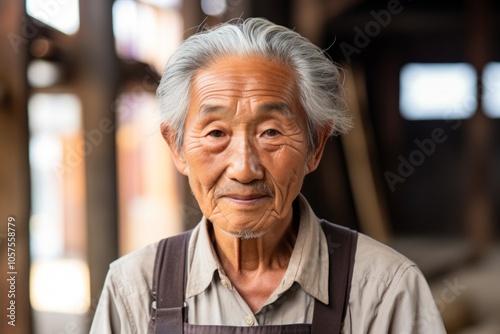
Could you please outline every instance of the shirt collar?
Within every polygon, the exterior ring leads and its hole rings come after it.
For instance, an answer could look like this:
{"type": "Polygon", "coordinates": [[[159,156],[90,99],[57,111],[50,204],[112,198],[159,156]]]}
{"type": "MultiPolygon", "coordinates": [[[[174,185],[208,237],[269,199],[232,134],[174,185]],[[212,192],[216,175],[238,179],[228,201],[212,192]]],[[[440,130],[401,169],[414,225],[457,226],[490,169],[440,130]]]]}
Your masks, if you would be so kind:
{"type": "Polygon", "coordinates": [[[207,224],[209,223],[205,216],[201,220],[193,231],[189,242],[188,255],[188,277],[186,287],[186,298],[189,298],[203,292],[210,284],[214,276],[214,271],[218,270],[221,267],[212,244],[207,224]]]}
{"type": "MultiPolygon", "coordinates": [[[[305,198],[300,193],[297,199],[300,209],[300,221],[298,234],[288,267],[285,273],[282,283],[275,293],[276,298],[287,290],[296,282],[309,294],[323,303],[328,304],[328,269],[329,263],[327,242],[318,220],[305,198]]],[[[204,291],[212,282],[216,270],[223,272],[213,247],[207,225],[209,221],[204,217],[193,231],[188,249],[188,268],[189,272],[186,289],[186,299],[194,296],[204,291]]]]}
{"type": "Polygon", "coordinates": [[[325,304],[329,302],[328,294],[329,272],[329,259],[327,242],[318,219],[304,197],[300,193],[297,199],[300,207],[300,221],[299,230],[296,241],[284,279],[282,289],[288,289],[295,282],[299,283],[302,288],[309,294],[325,304]]]}

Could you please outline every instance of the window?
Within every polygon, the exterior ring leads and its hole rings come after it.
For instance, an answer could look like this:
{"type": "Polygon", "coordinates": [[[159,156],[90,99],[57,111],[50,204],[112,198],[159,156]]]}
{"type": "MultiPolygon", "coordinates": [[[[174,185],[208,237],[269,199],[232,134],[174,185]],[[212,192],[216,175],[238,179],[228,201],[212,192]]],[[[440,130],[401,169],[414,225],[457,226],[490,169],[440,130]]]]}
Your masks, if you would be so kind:
{"type": "Polygon", "coordinates": [[[483,72],[482,80],[483,90],[482,94],[483,104],[483,109],[486,115],[492,118],[500,118],[500,62],[493,62],[486,65],[483,72]]]}
{"type": "Polygon", "coordinates": [[[477,109],[477,78],[475,69],[470,64],[462,63],[442,63],[444,64],[432,63],[427,64],[421,63],[408,63],[402,69],[400,75],[400,112],[404,119],[411,120],[452,119],[463,119],[471,117],[477,109]]]}
{"type": "MultiPolygon", "coordinates": [[[[119,210],[119,253],[124,254],[164,237],[183,231],[182,221],[183,207],[180,202],[181,198],[177,184],[177,175],[171,159],[168,147],[162,137],[159,129],[156,101],[153,92],[155,81],[147,68],[142,79],[132,79],[122,84],[121,93],[116,100],[117,126],[116,134],[119,210]]],[[[113,27],[117,53],[120,58],[148,64],[158,72],[162,71],[168,58],[181,43],[183,36],[183,23],[180,8],[181,0],[116,0],[113,5],[113,27]]]]}
{"type": "Polygon", "coordinates": [[[63,72],[61,66],[54,62],[49,61],[40,59],[37,59],[30,62],[28,66],[27,72],[27,76],[28,82],[32,88],[42,88],[52,86],[60,82],[63,76],[63,72]]]}
{"type": "Polygon", "coordinates": [[[178,46],[182,40],[183,28],[183,23],[181,13],[177,8],[179,1],[169,1],[151,0],[142,2],[130,0],[117,0],[113,5],[113,31],[114,31],[117,53],[121,58],[139,61],[152,65],[160,73],[168,58],[178,46]],[[157,6],[162,4],[162,8],[157,6]]]}
{"type": "MultiPolygon", "coordinates": [[[[85,182],[84,158],[86,145],[81,127],[81,108],[79,99],[73,93],[57,94],[37,93],[30,97],[28,106],[30,133],[29,153],[32,185],[32,214],[30,220],[30,245],[32,261],[30,279],[30,300],[35,311],[44,312],[79,314],[83,315],[88,311],[90,304],[89,274],[86,259],[85,182]]],[[[35,326],[38,330],[37,316],[35,312],[35,326]]]]}
{"type": "Polygon", "coordinates": [[[155,95],[142,91],[129,90],[122,93],[117,100],[118,125],[117,132],[118,183],[120,220],[119,238],[120,254],[125,254],[150,243],[158,241],[158,239],[179,233],[183,230],[182,219],[183,212],[176,180],[176,173],[168,147],[161,135],[157,121],[158,117],[154,115],[156,103],[155,95]]]}
{"type": "Polygon", "coordinates": [[[201,0],[201,7],[203,12],[207,15],[212,16],[216,16],[224,14],[227,8],[227,5],[226,0],[201,0]]]}
{"type": "Polygon", "coordinates": [[[79,0],[26,0],[26,8],[27,14],[40,21],[66,34],[73,34],[77,32],[79,28],[79,0]]]}

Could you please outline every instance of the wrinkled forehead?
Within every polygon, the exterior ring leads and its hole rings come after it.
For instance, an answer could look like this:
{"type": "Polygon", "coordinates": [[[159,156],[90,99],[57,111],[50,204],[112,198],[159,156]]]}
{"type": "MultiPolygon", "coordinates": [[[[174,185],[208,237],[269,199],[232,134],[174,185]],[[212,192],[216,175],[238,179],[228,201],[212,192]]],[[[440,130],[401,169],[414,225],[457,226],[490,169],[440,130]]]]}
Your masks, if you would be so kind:
{"type": "MultiPolygon", "coordinates": [[[[219,58],[207,66],[199,70],[194,77],[191,84],[191,104],[217,106],[217,102],[233,99],[240,101],[249,101],[253,103],[263,103],[278,106],[284,111],[293,112],[297,109],[301,109],[299,105],[297,82],[295,72],[289,67],[280,62],[267,59],[261,56],[235,56],[231,55],[219,58]]],[[[205,110],[212,110],[212,107],[206,107],[205,110]]]]}

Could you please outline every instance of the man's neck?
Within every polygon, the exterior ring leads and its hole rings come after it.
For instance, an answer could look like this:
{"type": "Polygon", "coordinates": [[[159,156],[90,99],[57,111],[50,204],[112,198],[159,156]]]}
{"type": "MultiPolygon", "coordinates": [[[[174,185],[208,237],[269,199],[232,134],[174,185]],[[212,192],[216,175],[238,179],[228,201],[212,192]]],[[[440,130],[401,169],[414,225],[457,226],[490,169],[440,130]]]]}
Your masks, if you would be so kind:
{"type": "Polygon", "coordinates": [[[212,232],[214,248],[224,271],[233,285],[254,312],[258,311],[263,304],[279,285],[286,271],[293,249],[298,232],[299,221],[291,217],[287,220],[277,224],[262,236],[258,238],[246,239],[237,238],[229,235],[214,224],[212,232]]]}

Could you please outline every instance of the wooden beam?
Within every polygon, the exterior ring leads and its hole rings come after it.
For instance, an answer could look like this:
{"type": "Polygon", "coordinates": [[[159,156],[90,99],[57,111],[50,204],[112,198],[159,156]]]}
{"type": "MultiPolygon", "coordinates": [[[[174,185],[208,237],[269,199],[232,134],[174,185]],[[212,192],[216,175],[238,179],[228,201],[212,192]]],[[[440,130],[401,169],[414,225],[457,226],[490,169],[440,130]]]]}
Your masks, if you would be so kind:
{"type": "Polygon", "coordinates": [[[348,102],[348,108],[356,123],[354,128],[346,135],[342,136],[342,142],[346,158],[348,173],[360,226],[362,232],[383,243],[388,243],[390,236],[387,209],[387,205],[383,199],[380,181],[374,174],[374,165],[371,160],[374,158],[373,149],[375,140],[369,118],[366,111],[367,101],[364,78],[360,71],[353,68],[345,66],[346,70],[345,86],[346,88],[346,98],[348,102]]]}
{"type": "Polygon", "coordinates": [[[293,0],[292,3],[291,26],[297,29],[297,31],[314,43],[321,46],[323,39],[323,35],[325,31],[325,26],[328,21],[336,18],[351,8],[365,0],[340,0],[334,1],[312,0],[293,0]]]}

